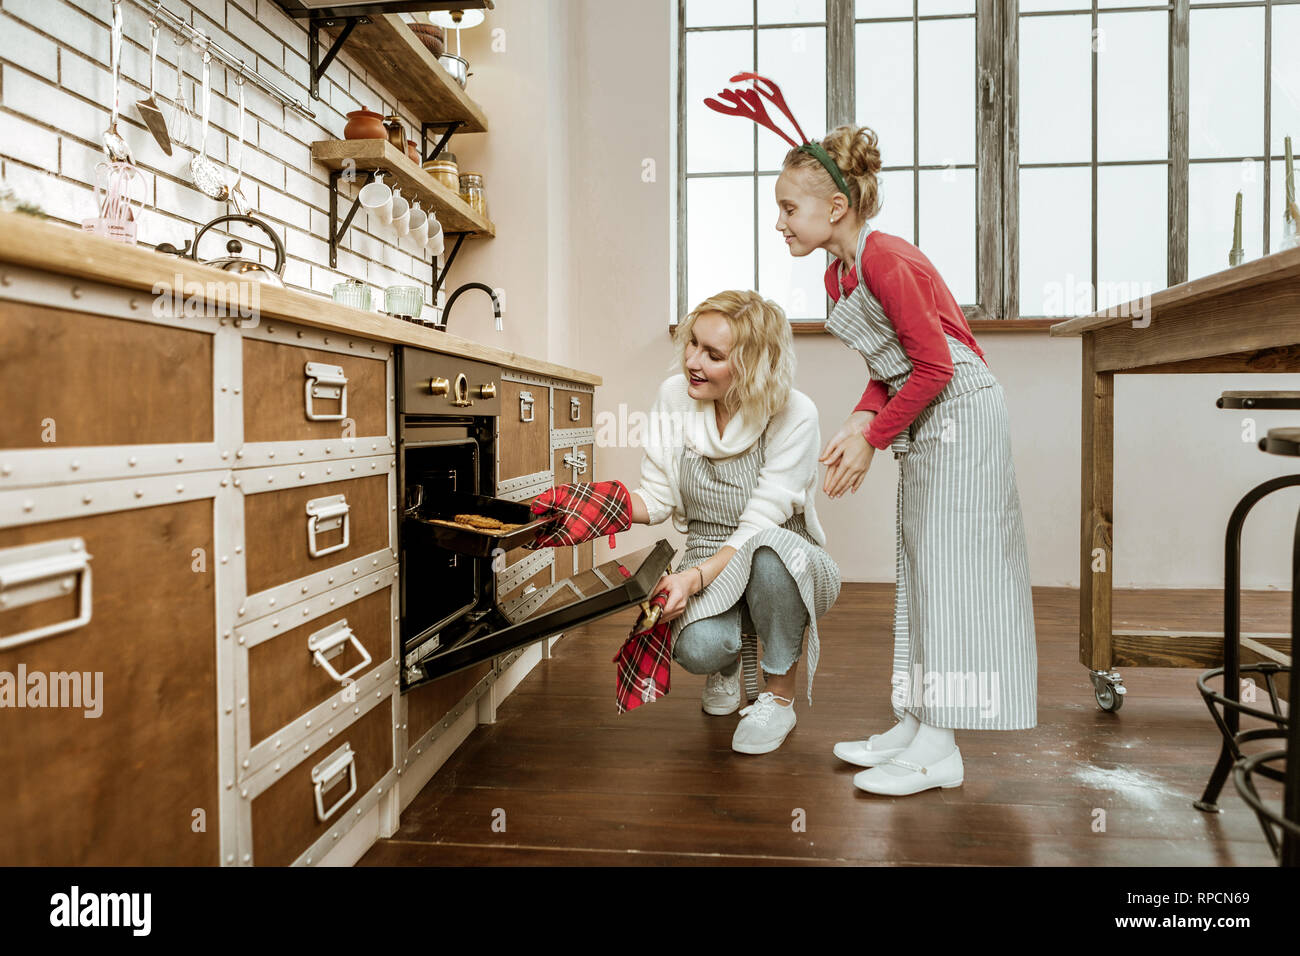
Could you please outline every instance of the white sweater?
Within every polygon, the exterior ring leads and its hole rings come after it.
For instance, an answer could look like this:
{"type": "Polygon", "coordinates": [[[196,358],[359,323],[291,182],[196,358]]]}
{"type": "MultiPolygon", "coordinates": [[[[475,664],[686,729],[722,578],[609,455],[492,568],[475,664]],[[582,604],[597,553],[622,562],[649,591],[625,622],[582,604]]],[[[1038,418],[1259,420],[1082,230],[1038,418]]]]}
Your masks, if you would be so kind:
{"type": "MultiPolygon", "coordinates": [[[[651,411],[639,487],[633,491],[645,504],[650,524],[658,524],[671,516],[675,527],[682,532],[688,531],[681,489],[680,466],[687,445],[703,457],[726,460],[750,449],[769,422],[747,422],[739,413],[728,422],[724,435],[719,437],[713,403],[690,398],[686,376],[680,373],[663,382],[651,411]]],[[[771,418],[764,463],[754,490],[735,531],[724,544],[738,549],[748,538],[764,528],[780,526],[795,513],[803,512],[809,533],[820,546],[827,541],[814,509],[820,446],[820,429],[816,405],[803,393],[792,389],[786,406],[771,418]]]]}

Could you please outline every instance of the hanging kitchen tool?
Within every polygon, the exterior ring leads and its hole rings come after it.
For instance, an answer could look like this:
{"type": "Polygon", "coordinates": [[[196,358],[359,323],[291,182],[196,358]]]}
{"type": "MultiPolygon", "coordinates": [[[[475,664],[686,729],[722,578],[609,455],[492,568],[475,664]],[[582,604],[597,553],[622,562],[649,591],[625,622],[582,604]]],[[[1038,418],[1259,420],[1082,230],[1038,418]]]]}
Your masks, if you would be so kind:
{"type": "Polygon", "coordinates": [[[128,162],[134,164],[134,158],[129,146],[117,131],[117,123],[119,112],[119,76],[122,41],[122,16],[120,6],[121,0],[112,0],[111,57],[113,103],[110,123],[102,136],[103,150],[111,162],[128,162]]]}
{"type": "MultiPolygon", "coordinates": [[[[284,287],[282,275],[287,259],[283,244],[278,236],[266,222],[249,215],[239,214],[216,217],[201,228],[195,238],[188,256],[197,261],[197,253],[202,236],[210,229],[223,222],[244,222],[262,229],[271,239],[276,255],[276,262],[273,269],[269,269],[258,261],[239,257],[243,244],[237,239],[231,238],[226,245],[229,256],[212,260],[202,260],[204,264],[278,287],[284,287]]],[[[166,250],[159,246],[159,251],[175,251],[170,246],[166,250]]]]}
{"type": "Polygon", "coordinates": [[[176,93],[173,99],[173,106],[171,118],[168,123],[168,136],[172,143],[188,147],[192,131],[194,117],[184,94],[184,71],[182,61],[182,51],[187,44],[182,36],[178,35],[173,40],[177,47],[176,63],[177,77],[176,93]]]}
{"type": "Polygon", "coordinates": [[[205,46],[203,56],[203,101],[199,151],[191,162],[191,170],[194,182],[201,192],[215,199],[225,199],[228,187],[223,169],[207,157],[206,148],[209,129],[211,102],[211,53],[205,46]]]}
{"type": "Polygon", "coordinates": [[[150,88],[148,97],[137,101],[136,107],[145,125],[153,135],[159,146],[166,155],[170,156],[172,152],[166,121],[158,104],[155,99],[155,82],[159,32],[160,28],[158,22],[150,17],[151,39],[150,88]]]}
{"type": "Polygon", "coordinates": [[[242,179],[242,162],[244,157],[245,143],[245,115],[244,78],[242,66],[235,80],[238,91],[239,111],[239,131],[238,135],[239,153],[234,174],[227,186],[224,198],[235,207],[236,213],[246,215],[248,210],[247,201],[240,189],[240,183],[242,179]]]}
{"type": "Polygon", "coordinates": [[[83,230],[122,242],[134,242],[136,238],[139,208],[131,195],[131,188],[137,179],[143,178],[139,170],[132,164],[101,162],[95,168],[95,200],[99,216],[82,221],[83,230]]]}

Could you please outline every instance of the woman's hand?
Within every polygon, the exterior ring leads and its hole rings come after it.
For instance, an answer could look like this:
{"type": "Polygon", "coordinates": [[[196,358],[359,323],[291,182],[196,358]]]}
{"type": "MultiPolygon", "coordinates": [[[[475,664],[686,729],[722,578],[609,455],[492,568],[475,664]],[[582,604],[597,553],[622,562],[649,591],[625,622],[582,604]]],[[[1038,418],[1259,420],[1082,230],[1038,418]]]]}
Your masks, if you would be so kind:
{"type": "Polygon", "coordinates": [[[665,622],[671,621],[684,613],[688,599],[701,589],[700,574],[694,567],[683,572],[663,575],[650,594],[653,596],[666,591],[668,596],[659,620],[665,622]]]}
{"type": "Polygon", "coordinates": [[[822,489],[830,498],[837,498],[846,492],[853,493],[857,491],[870,466],[875,450],[866,440],[863,432],[874,417],[873,412],[854,412],[823,449],[819,462],[828,466],[822,489]]]}

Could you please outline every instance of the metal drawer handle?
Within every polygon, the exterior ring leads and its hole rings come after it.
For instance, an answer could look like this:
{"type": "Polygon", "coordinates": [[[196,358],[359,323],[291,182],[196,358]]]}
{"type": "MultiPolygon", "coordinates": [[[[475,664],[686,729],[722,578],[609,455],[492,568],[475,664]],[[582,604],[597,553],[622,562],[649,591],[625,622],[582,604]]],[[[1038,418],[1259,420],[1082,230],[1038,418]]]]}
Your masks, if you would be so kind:
{"type": "Polygon", "coordinates": [[[586,453],[580,450],[579,452],[566,454],[563,458],[563,463],[568,467],[574,470],[576,475],[581,475],[586,473],[588,464],[586,453]]]}
{"type": "Polygon", "coordinates": [[[77,617],[71,619],[31,629],[14,635],[0,636],[0,651],[81,627],[90,622],[92,614],[91,557],[86,551],[83,538],[75,537],[4,549],[0,549],[0,611],[7,610],[60,597],[76,590],[78,576],[80,580],[77,617]]]}
{"type": "Polygon", "coordinates": [[[526,423],[534,421],[534,399],[531,391],[522,391],[519,393],[520,409],[520,421],[526,423]]]}
{"type": "Polygon", "coordinates": [[[305,406],[307,419],[313,421],[339,421],[347,417],[347,380],[343,367],[319,363],[308,362],[305,366],[305,406]],[[339,413],[315,413],[313,406],[313,398],[340,400],[339,413]]]}
{"type": "Polygon", "coordinates": [[[580,421],[582,414],[581,401],[579,397],[574,396],[570,398],[570,420],[574,422],[580,421]]]}
{"type": "Polygon", "coordinates": [[[308,515],[307,531],[308,535],[309,555],[314,558],[330,554],[347,548],[349,543],[349,507],[343,494],[309,500],[305,508],[308,515]],[[338,529],[341,523],[343,531],[343,539],[341,543],[322,549],[317,548],[316,538],[319,533],[338,529]]]}
{"type": "Polygon", "coordinates": [[[343,806],[357,791],[355,756],[349,744],[345,743],[341,748],[312,769],[311,776],[314,788],[317,818],[321,822],[325,822],[343,806]],[[346,772],[350,777],[350,784],[346,793],[341,797],[327,810],[323,807],[323,793],[336,785],[346,772]]]}
{"type": "Polygon", "coordinates": [[[341,620],[310,635],[308,639],[308,649],[312,654],[315,665],[324,668],[331,678],[346,685],[351,677],[371,664],[371,656],[347,623],[346,618],[341,620]],[[339,674],[328,661],[343,652],[344,647],[349,641],[364,659],[345,673],[339,674]]]}

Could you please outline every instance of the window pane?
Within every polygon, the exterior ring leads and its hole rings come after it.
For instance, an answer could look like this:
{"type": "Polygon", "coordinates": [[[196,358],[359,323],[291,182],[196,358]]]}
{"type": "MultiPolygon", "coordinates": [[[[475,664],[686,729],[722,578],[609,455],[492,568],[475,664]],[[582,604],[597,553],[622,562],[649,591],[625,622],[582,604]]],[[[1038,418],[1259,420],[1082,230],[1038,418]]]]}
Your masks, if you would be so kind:
{"type": "Polygon", "coordinates": [[[975,33],[973,19],[928,21],[919,24],[919,165],[941,165],[973,163],[975,159],[975,33]]]}
{"type": "Polygon", "coordinates": [[[1021,316],[1062,316],[1083,315],[1094,311],[1091,281],[1091,173],[1089,167],[1050,169],[1022,169],[1019,174],[1020,202],[1019,247],[1020,251],[1019,312],[1021,316]]]}
{"type": "Polygon", "coordinates": [[[1060,17],[1023,17],[1020,22],[1019,112],[1020,158],[1022,163],[1091,161],[1091,16],[1073,15],[1060,17]]]}
{"type": "Polygon", "coordinates": [[[1295,45],[1300,36],[1300,6],[1275,6],[1272,10],[1272,57],[1273,85],[1271,95],[1272,117],[1271,121],[1272,155],[1284,155],[1284,136],[1292,136],[1293,155],[1300,146],[1300,50],[1295,45]]]}
{"type": "Polygon", "coordinates": [[[706,97],[716,97],[721,90],[729,87],[729,76],[753,69],[752,31],[736,31],[689,33],[686,37],[687,172],[712,172],[752,170],[755,124],[748,120],[715,112],[702,103],[706,97]]]}
{"type": "Polygon", "coordinates": [[[1161,12],[1111,14],[1100,16],[1097,41],[1098,63],[1098,157],[1100,161],[1168,158],[1168,46],[1169,14],[1161,12]]]}
{"type": "Polygon", "coordinates": [[[976,282],[975,171],[970,169],[920,171],[920,248],[931,261],[960,304],[974,304],[977,300],[976,282]]]}
{"type": "Polygon", "coordinates": [[[1168,178],[1167,165],[1099,167],[1098,172],[1098,268],[1097,310],[1125,303],[1167,287],[1167,253],[1168,233],[1167,216],[1168,178]]]}
{"type": "Polygon", "coordinates": [[[781,305],[790,320],[824,320],[826,316],[826,297],[824,274],[829,262],[828,254],[819,249],[803,257],[793,257],[782,236],[775,227],[778,212],[774,198],[776,176],[760,176],[759,182],[758,246],[759,250],[759,293],[781,305]]]}
{"type": "MultiPolygon", "coordinates": [[[[764,30],[758,33],[758,72],[775,80],[780,86],[785,101],[805,134],[812,139],[822,138],[826,131],[826,71],[825,29],[820,27],[764,30]]],[[[764,129],[759,129],[759,169],[779,170],[789,146],[778,136],[764,129]]],[[[793,127],[775,107],[765,102],[772,119],[795,140],[799,139],[793,127]]],[[[733,117],[731,122],[741,122],[733,117]]]]}
{"type": "MultiPolygon", "coordinates": [[[[855,18],[859,19],[904,16],[913,16],[913,0],[856,0],[855,18]]],[[[863,49],[859,47],[859,52],[863,49]]]]}
{"type": "Polygon", "coordinates": [[[872,228],[904,238],[910,242],[916,243],[914,205],[914,173],[909,170],[883,170],[878,177],[879,214],[871,221],[872,228]]]}
{"type": "Polygon", "coordinates": [[[975,0],[919,0],[918,8],[920,16],[946,14],[961,14],[966,13],[973,14],[975,10],[975,0]]]}
{"type": "Polygon", "coordinates": [[[758,0],[758,22],[762,24],[785,23],[824,23],[826,19],[826,0],[758,0]]]}
{"type": "Polygon", "coordinates": [[[1189,29],[1190,100],[1189,106],[1190,157],[1195,158],[1229,157],[1258,155],[1263,147],[1263,9],[1221,10],[1208,9],[1191,11],[1189,29]]]}
{"type": "Polygon", "coordinates": [[[749,25],[753,23],[753,7],[752,0],[687,0],[686,5],[685,26],[690,27],[749,25]]]}
{"type": "Polygon", "coordinates": [[[691,308],[711,295],[726,289],[750,289],[754,283],[754,230],[753,177],[737,177],[694,179],[687,181],[687,308],[691,308]]]}
{"type": "Polygon", "coordinates": [[[883,162],[888,165],[912,164],[913,160],[913,91],[912,22],[860,24],[856,27],[856,121],[873,129],[877,134],[883,162]]]}
{"type": "Polygon", "coordinates": [[[1188,273],[1189,280],[1229,268],[1229,253],[1232,247],[1235,198],[1238,189],[1243,193],[1242,230],[1243,262],[1260,257],[1262,238],[1263,174],[1261,163],[1251,162],[1193,163],[1189,169],[1188,273]]]}

